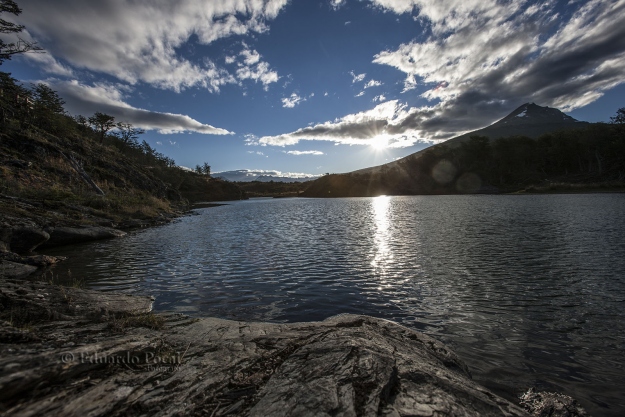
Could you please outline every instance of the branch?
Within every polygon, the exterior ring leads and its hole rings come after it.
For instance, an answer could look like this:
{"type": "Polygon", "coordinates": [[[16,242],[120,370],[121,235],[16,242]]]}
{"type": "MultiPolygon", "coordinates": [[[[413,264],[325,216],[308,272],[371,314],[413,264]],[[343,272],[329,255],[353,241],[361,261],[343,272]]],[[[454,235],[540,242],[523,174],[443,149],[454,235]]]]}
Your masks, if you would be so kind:
{"type": "Polygon", "coordinates": [[[0,40],[0,64],[4,60],[10,59],[12,55],[31,52],[38,53],[45,53],[42,47],[38,46],[36,42],[30,42],[18,37],[17,43],[11,43],[7,44],[0,40]]]}

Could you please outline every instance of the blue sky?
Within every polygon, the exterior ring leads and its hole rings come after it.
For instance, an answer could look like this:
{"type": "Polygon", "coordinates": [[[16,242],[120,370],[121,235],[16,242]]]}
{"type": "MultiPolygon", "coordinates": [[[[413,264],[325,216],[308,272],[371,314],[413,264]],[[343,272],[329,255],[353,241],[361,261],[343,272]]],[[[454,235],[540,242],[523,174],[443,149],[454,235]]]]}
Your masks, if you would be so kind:
{"type": "Polygon", "coordinates": [[[327,172],[345,172],[391,161],[453,136],[491,124],[527,101],[559,108],[580,120],[605,121],[625,104],[625,1],[374,0],[193,0],[140,2],[128,0],[18,0],[23,12],[16,20],[28,29],[22,36],[36,41],[48,52],[15,57],[0,68],[25,83],[45,82],[61,94],[70,113],[88,116],[99,110],[148,130],[143,139],[187,168],[208,161],[214,172],[244,169],[318,175],[327,172]]]}

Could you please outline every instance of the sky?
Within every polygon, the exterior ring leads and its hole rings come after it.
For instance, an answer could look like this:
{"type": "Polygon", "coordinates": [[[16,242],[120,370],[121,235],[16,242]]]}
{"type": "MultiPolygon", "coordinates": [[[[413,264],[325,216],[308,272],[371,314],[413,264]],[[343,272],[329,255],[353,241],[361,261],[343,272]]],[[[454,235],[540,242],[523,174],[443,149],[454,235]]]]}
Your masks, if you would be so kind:
{"type": "Polygon", "coordinates": [[[46,52],[18,55],[0,65],[0,69],[26,84],[44,82],[60,94],[70,114],[89,116],[98,110],[146,130],[142,138],[181,166],[191,167],[208,161],[213,173],[236,170],[291,176],[346,172],[389,162],[463,133],[490,125],[526,102],[558,108],[581,121],[607,121],[625,101],[625,0],[554,1],[498,0],[97,0],[16,0],[23,12],[18,18],[5,13],[2,18],[26,25],[21,37],[37,42],[46,52]]]}

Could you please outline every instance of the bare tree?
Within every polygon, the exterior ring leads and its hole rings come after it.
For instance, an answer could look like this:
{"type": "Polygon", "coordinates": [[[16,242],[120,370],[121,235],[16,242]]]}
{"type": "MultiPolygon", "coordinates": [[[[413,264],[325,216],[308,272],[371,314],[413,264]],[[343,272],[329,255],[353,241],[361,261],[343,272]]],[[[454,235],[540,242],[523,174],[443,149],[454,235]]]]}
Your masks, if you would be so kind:
{"type": "Polygon", "coordinates": [[[119,122],[116,126],[117,130],[116,130],[115,134],[120,140],[126,144],[130,145],[134,145],[138,146],[138,137],[146,132],[140,128],[135,128],[132,124],[125,122],[119,122]]]}

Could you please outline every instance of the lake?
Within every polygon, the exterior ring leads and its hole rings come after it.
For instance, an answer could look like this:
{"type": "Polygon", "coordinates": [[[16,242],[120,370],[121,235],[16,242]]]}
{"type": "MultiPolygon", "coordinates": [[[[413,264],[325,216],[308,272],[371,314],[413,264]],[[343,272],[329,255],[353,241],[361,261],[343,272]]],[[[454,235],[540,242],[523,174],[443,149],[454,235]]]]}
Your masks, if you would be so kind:
{"type": "Polygon", "coordinates": [[[542,390],[555,390],[574,396],[595,416],[625,416],[625,194],[585,194],[576,195],[501,195],[419,196],[336,199],[256,199],[200,210],[169,225],[131,233],[125,238],[50,250],[45,253],[72,257],[52,270],[56,280],[84,279],[88,288],[156,296],[155,309],[241,320],[288,322],[321,320],[340,313],[365,314],[389,319],[426,333],[451,346],[467,363],[475,379],[510,400],[533,385],[542,390]]]}

